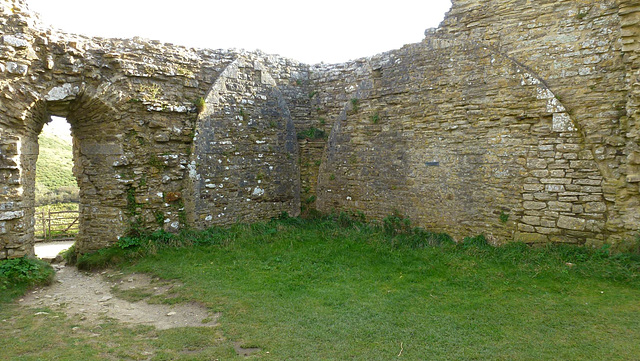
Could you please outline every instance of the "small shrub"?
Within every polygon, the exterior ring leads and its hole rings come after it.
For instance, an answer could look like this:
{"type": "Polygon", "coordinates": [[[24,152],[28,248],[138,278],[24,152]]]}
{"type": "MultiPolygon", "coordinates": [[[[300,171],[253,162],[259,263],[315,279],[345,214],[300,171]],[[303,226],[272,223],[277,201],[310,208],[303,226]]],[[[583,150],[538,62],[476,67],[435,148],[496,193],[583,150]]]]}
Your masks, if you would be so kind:
{"type": "Polygon", "coordinates": [[[36,286],[50,284],[54,275],[54,271],[50,265],[43,261],[31,258],[24,257],[22,258],[12,259],[0,261],[0,303],[8,302],[17,297],[21,296],[27,289],[36,286]]]}
{"type": "Polygon", "coordinates": [[[117,247],[121,249],[127,249],[134,248],[138,247],[142,245],[141,241],[139,238],[131,237],[121,237],[115,245],[115,247],[117,247]]]}
{"type": "Polygon", "coordinates": [[[165,217],[164,218],[164,213],[160,211],[156,211],[155,213],[154,211],[154,216],[156,223],[159,227],[162,227],[164,225],[164,221],[165,217]]]}
{"type": "Polygon", "coordinates": [[[149,154],[148,164],[152,167],[157,169],[161,171],[166,170],[167,166],[163,160],[157,155],[153,154],[151,154],[150,156],[149,154]]]}
{"type": "Polygon", "coordinates": [[[245,108],[240,108],[239,112],[238,113],[240,117],[241,117],[243,121],[247,121],[249,119],[249,115],[247,113],[244,109],[245,108]]]}

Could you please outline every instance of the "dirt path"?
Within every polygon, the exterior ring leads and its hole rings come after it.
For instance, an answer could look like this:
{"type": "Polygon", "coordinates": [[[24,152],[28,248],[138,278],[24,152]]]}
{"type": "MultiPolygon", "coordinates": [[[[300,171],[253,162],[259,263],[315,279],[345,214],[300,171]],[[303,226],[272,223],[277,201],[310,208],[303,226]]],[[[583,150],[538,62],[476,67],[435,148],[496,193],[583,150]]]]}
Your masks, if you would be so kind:
{"type": "Polygon", "coordinates": [[[33,291],[20,300],[21,305],[29,307],[47,307],[54,311],[61,311],[69,315],[79,315],[82,320],[93,323],[105,317],[115,319],[125,324],[139,325],[152,325],[159,329],[165,329],[179,327],[191,327],[213,326],[217,324],[218,314],[212,314],[205,308],[194,303],[180,303],[173,305],[161,304],[148,304],[145,300],[161,301],[172,297],[171,290],[179,285],[152,279],[146,275],[138,274],[128,275],[106,272],[98,274],[80,272],[74,267],[54,265],[57,271],[54,283],[50,286],[33,291]]]}

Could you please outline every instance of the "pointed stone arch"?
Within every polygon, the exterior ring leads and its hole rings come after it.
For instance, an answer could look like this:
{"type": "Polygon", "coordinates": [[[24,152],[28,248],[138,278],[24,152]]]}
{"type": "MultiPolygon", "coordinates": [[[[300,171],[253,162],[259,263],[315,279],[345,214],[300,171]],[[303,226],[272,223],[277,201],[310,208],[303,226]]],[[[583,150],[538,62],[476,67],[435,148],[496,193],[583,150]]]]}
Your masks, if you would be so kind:
{"type": "Polygon", "coordinates": [[[294,124],[282,93],[265,65],[256,57],[241,57],[226,67],[214,84],[204,100],[205,105],[197,120],[189,175],[190,189],[193,194],[187,198],[187,207],[194,216],[193,224],[199,228],[237,222],[250,222],[275,217],[284,212],[296,217],[300,210],[300,184],[299,153],[294,124]]]}

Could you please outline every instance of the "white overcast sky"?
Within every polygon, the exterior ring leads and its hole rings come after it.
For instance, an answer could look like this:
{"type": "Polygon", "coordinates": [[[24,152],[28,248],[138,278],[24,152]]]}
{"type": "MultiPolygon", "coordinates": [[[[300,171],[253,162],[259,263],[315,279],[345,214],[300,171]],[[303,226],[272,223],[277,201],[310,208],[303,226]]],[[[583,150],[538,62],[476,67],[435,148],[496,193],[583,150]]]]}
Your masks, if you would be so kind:
{"type": "Polygon", "coordinates": [[[277,54],[311,64],[322,62],[330,63],[341,62],[399,48],[405,44],[419,42],[424,38],[424,29],[438,26],[451,5],[450,0],[396,0],[392,1],[374,0],[323,0],[319,1],[289,0],[227,0],[223,1],[183,0],[110,0],[106,1],[68,0],[27,0],[31,10],[39,12],[44,23],[69,32],[94,36],[127,38],[135,36],[177,44],[202,48],[221,49],[236,48],[250,50],[259,49],[270,54],[277,54]]]}

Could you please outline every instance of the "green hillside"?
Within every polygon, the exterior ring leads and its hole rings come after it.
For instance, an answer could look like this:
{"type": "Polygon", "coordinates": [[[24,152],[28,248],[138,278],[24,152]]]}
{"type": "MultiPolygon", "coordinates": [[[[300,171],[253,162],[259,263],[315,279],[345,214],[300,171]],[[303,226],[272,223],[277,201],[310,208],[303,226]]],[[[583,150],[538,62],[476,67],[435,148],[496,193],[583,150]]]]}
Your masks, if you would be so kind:
{"type": "Polygon", "coordinates": [[[43,132],[39,137],[40,152],[36,165],[36,201],[37,205],[72,202],[78,202],[78,192],[76,180],[72,171],[73,165],[72,146],[71,142],[58,137],[52,134],[43,132]]]}

